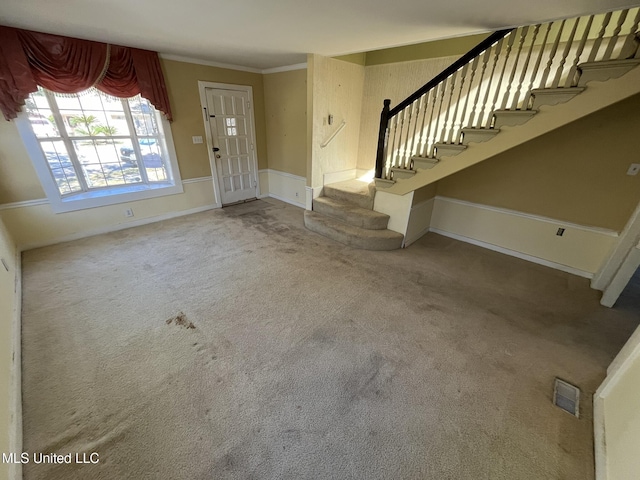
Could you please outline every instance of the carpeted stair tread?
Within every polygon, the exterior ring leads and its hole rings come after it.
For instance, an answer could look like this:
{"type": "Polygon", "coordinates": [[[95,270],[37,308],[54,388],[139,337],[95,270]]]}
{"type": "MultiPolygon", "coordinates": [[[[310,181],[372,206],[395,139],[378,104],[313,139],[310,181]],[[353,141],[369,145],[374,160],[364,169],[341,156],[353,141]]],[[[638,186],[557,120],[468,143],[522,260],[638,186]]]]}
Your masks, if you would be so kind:
{"type": "Polygon", "coordinates": [[[305,211],[304,216],[305,225],[308,229],[344,244],[357,248],[368,250],[393,250],[401,248],[404,235],[387,229],[383,230],[373,230],[365,229],[344,223],[336,219],[317,212],[309,211],[305,211]]]}
{"type": "Polygon", "coordinates": [[[347,201],[329,197],[320,197],[313,200],[313,210],[324,215],[332,217],[350,225],[365,229],[376,230],[383,230],[387,228],[388,224],[389,216],[385,214],[368,209],[363,208],[347,201]]]}
{"type": "Polygon", "coordinates": [[[365,209],[371,210],[373,207],[375,192],[375,186],[373,182],[369,183],[363,182],[355,179],[326,185],[323,188],[323,195],[328,197],[353,203],[365,209]]]}

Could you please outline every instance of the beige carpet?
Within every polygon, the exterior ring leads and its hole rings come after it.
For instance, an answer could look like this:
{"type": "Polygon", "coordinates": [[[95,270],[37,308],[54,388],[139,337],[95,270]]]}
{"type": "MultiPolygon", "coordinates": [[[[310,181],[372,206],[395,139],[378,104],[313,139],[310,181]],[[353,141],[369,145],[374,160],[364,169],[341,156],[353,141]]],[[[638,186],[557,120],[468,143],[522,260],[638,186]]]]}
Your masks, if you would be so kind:
{"type": "Polygon", "coordinates": [[[24,465],[25,479],[189,479],[593,479],[591,395],[604,377],[605,369],[635,327],[640,313],[633,301],[614,311],[602,308],[586,280],[429,233],[409,249],[390,252],[359,252],[303,229],[303,210],[269,199],[27,252],[23,255],[23,377],[25,449],[31,452],[99,452],[99,465],[24,465]],[[555,375],[582,387],[581,418],[577,419],[553,406],[550,399],[555,375]]]}

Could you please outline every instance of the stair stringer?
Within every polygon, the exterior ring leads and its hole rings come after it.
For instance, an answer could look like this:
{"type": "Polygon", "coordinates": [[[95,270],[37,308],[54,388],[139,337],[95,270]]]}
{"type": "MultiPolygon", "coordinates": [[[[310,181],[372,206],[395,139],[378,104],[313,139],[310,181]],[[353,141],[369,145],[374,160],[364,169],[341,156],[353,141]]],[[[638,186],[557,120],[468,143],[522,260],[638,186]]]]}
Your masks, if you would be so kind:
{"type": "MultiPolygon", "coordinates": [[[[397,180],[392,186],[377,190],[401,196],[479,163],[494,156],[586,116],[640,92],[640,67],[637,67],[621,77],[602,82],[598,81],[589,82],[586,89],[568,102],[556,105],[541,105],[538,112],[526,124],[515,126],[502,126],[499,134],[487,142],[470,144],[466,150],[453,157],[445,157],[430,170],[420,170],[410,178],[397,180]]],[[[375,205],[374,210],[381,211],[379,205],[375,205]]]]}

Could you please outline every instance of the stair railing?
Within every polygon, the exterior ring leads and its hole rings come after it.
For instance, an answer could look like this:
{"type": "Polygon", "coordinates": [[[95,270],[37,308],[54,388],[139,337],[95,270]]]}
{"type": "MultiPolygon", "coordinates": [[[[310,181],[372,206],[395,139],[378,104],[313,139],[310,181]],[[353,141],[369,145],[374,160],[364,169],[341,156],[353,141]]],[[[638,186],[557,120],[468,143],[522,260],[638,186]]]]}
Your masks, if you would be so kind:
{"type": "Polygon", "coordinates": [[[638,55],[638,26],[640,22],[640,7],[617,11],[498,31],[492,34],[438,75],[393,108],[389,99],[385,99],[380,121],[375,172],[375,178],[393,180],[394,171],[412,169],[414,159],[433,159],[439,147],[444,149],[448,145],[459,145],[463,136],[463,127],[477,129],[492,129],[494,112],[502,110],[530,110],[532,106],[532,91],[539,89],[556,89],[576,87],[580,79],[581,64],[631,58],[638,55]]]}

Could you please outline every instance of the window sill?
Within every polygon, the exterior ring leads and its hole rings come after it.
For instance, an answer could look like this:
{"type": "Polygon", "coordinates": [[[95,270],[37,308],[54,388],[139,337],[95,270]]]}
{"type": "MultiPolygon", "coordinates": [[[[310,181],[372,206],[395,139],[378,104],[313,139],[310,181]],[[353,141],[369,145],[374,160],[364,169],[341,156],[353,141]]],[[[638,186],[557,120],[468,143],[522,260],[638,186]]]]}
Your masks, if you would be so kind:
{"type": "Polygon", "coordinates": [[[176,184],[166,182],[154,184],[121,186],[69,195],[62,198],[50,199],[52,208],[55,213],[62,213],[117,204],[182,193],[184,192],[181,182],[176,184]]]}

